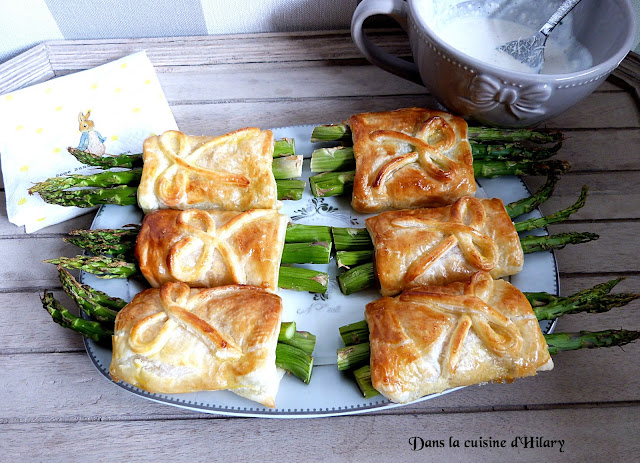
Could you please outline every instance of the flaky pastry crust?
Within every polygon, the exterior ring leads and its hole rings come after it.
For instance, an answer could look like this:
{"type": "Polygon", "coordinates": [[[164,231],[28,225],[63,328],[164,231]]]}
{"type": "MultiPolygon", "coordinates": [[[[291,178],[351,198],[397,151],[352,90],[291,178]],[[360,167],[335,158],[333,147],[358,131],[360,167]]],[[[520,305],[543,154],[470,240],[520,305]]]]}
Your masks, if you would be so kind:
{"type": "Polygon", "coordinates": [[[392,296],[404,290],[424,285],[436,285],[465,280],[478,271],[487,271],[494,279],[515,274],[522,270],[524,257],[518,234],[500,199],[484,199],[465,197],[456,201],[453,205],[437,208],[388,211],[366,219],[366,226],[372,238],[375,249],[374,259],[376,272],[383,296],[392,296]]]}
{"type": "Polygon", "coordinates": [[[143,170],[138,193],[138,203],[145,213],[159,209],[184,209],[195,208],[211,210],[232,210],[241,211],[260,208],[273,208],[278,206],[276,184],[272,171],[274,139],[271,131],[262,131],[257,128],[245,128],[220,136],[190,136],[178,131],[168,131],[159,136],[153,136],[146,139],[143,146],[143,170]]]}
{"type": "Polygon", "coordinates": [[[237,394],[270,407],[275,407],[275,400],[281,376],[275,365],[275,353],[282,310],[281,300],[277,295],[252,286],[227,286],[209,289],[191,289],[184,283],[169,283],[158,289],[149,289],[140,293],[117,315],[113,340],[113,352],[110,374],[114,381],[124,381],[152,393],[178,393],[228,389],[237,394]]]}
{"type": "Polygon", "coordinates": [[[142,273],[152,287],[158,287],[167,282],[184,282],[193,287],[212,287],[233,284],[248,284],[275,291],[278,286],[278,276],[288,218],[272,209],[251,210],[243,212],[190,209],[185,211],[171,210],[159,210],[145,216],[137,239],[135,252],[142,273]]]}
{"type": "Polygon", "coordinates": [[[385,210],[441,206],[450,204],[460,197],[474,194],[476,190],[471,150],[467,137],[467,124],[463,119],[444,112],[420,108],[407,108],[393,111],[357,114],[347,120],[352,133],[356,163],[352,202],[352,207],[360,213],[373,213],[385,210]]]}
{"type": "Polygon", "coordinates": [[[452,388],[493,381],[498,382],[511,381],[516,378],[534,375],[539,371],[553,369],[553,364],[537,320],[527,299],[517,288],[503,280],[493,280],[487,272],[479,272],[467,283],[457,282],[442,286],[427,286],[406,291],[394,298],[384,297],[368,304],[365,313],[370,332],[372,386],[392,401],[398,403],[407,403],[429,394],[436,393],[452,388]]]}

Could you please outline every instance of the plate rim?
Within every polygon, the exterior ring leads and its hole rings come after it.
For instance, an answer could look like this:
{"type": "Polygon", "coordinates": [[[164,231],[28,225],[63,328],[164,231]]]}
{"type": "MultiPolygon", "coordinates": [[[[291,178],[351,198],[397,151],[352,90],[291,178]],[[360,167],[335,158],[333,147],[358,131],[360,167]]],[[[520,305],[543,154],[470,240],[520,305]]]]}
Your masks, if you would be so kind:
{"type": "MultiPolygon", "coordinates": [[[[439,393],[426,395],[408,404],[393,403],[381,395],[381,399],[369,404],[361,405],[328,408],[320,410],[316,409],[290,409],[284,410],[264,408],[259,405],[241,407],[217,405],[216,406],[194,403],[190,400],[180,399],[181,394],[173,394],[151,393],[123,381],[114,381],[109,374],[109,367],[105,368],[94,350],[98,348],[106,349],[93,340],[83,337],[85,349],[92,362],[93,366],[111,383],[116,385],[130,393],[151,401],[193,411],[223,416],[269,418],[316,418],[362,414],[374,411],[392,409],[433,399],[463,388],[459,387],[448,389],[439,393]]],[[[560,281],[558,264],[556,255],[554,251],[549,251],[553,262],[555,295],[560,295],[560,281]]],[[[298,129],[312,127],[318,124],[302,124],[298,125],[273,128],[268,130],[277,130],[298,129]]],[[[104,213],[107,205],[102,205],[97,210],[90,227],[93,229],[98,218],[104,213]]],[[[548,322],[545,333],[552,333],[557,325],[557,318],[548,322]]],[[[520,177],[508,176],[516,179],[530,196],[531,191],[520,177]]],[[[316,365],[313,370],[327,368],[335,368],[335,365],[316,365]]],[[[80,272],[80,281],[83,282],[84,272],[80,272]]],[[[548,236],[548,231],[545,226],[542,232],[548,236]]],[[[81,312],[83,318],[90,319],[87,315],[81,312]]],[[[535,212],[542,215],[538,207],[535,212]]]]}

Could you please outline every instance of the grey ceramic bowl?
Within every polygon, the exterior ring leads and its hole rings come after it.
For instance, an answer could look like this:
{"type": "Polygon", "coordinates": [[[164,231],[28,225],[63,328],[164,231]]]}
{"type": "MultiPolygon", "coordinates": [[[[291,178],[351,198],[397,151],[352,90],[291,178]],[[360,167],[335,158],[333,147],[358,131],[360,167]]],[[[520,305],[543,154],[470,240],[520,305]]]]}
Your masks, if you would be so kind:
{"type": "MultiPolygon", "coordinates": [[[[448,11],[450,15],[463,15],[481,6],[491,8],[510,3],[505,0],[363,0],[355,11],[352,21],[352,38],[361,51],[373,64],[410,80],[424,84],[443,106],[460,115],[472,117],[485,124],[509,127],[533,126],[565,111],[595,90],[618,65],[630,50],[635,33],[634,14],[630,0],[584,0],[567,16],[567,25],[561,25],[552,33],[572,33],[581,44],[586,47],[593,57],[593,66],[580,71],[564,74],[530,74],[493,66],[459,51],[442,40],[432,29],[434,18],[442,16],[442,11],[448,11]],[[366,18],[378,13],[394,17],[408,33],[415,64],[407,62],[383,51],[372,43],[363,32],[362,25],[366,18]]],[[[539,9],[540,25],[548,19],[547,13],[560,3],[556,0],[547,2],[529,1],[522,4],[539,9]]]]}

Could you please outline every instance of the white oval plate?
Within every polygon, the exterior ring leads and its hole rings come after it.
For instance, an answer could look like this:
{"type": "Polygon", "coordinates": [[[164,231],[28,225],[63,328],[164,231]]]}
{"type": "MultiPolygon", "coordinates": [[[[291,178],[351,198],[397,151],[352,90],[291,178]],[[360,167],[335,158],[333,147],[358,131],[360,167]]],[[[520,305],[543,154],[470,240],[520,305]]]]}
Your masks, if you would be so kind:
{"type": "MultiPolygon", "coordinates": [[[[370,399],[363,398],[351,374],[338,371],[336,367],[336,349],[343,346],[338,330],[340,326],[363,319],[365,304],[380,297],[376,290],[369,290],[347,296],[340,292],[335,276],[339,273],[334,260],[325,265],[307,265],[306,267],[328,272],[331,277],[326,295],[280,290],[284,308],[283,321],[296,320],[298,329],[313,332],[317,337],[312,380],[308,386],[294,377],[286,375],[282,380],[276,402],[278,408],[270,409],[226,391],[209,391],[179,394],[159,394],[147,392],[123,382],[116,383],[124,389],[150,400],[202,412],[249,417],[274,417],[281,418],[316,417],[353,414],[401,406],[390,402],[381,395],[370,399]]],[[[297,223],[350,227],[363,227],[366,216],[353,212],[346,197],[314,198],[307,187],[301,201],[285,201],[281,211],[297,223]]],[[[523,291],[545,291],[557,295],[559,290],[557,265],[552,251],[525,255],[524,270],[509,280],[523,291]]],[[[477,196],[500,197],[506,204],[530,195],[524,183],[517,177],[503,177],[495,179],[484,179],[479,182],[481,189],[477,196]]],[[[80,277],[83,283],[129,301],[135,294],[148,287],[145,281],[137,278],[104,280],[83,272],[80,277]]],[[[105,205],[100,208],[92,224],[92,228],[117,228],[129,224],[139,223],[143,215],[138,207],[105,205]]],[[[306,125],[272,129],[276,138],[289,137],[296,139],[296,152],[310,158],[311,151],[322,145],[309,143],[309,139],[313,126],[306,125]]],[[[85,338],[86,349],[95,366],[108,380],[111,351],[85,338]]],[[[541,322],[542,332],[550,332],[553,322],[541,322]]],[[[307,158],[304,165],[304,179],[310,175],[307,158]]],[[[428,400],[441,394],[433,394],[418,400],[428,400]]],[[[530,217],[539,217],[540,213],[536,210],[530,217]]]]}

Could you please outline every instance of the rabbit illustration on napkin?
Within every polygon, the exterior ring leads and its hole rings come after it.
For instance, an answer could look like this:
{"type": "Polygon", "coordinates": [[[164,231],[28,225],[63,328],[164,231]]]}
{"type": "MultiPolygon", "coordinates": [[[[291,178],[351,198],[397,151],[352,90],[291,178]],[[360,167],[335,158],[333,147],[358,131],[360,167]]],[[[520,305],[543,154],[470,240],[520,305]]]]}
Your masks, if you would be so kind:
{"type": "Polygon", "coordinates": [[[81,111],[78,116],[79,126],[79,130],[81,133],[80,141],[77,150],[86,151],[96,155],[103,155],[106,150],[104,143],[107,137],[103,137],[99,132],[95,130],[95,123],[89,119],[92,110],[88,110],[85,116],[81,111]]]}

